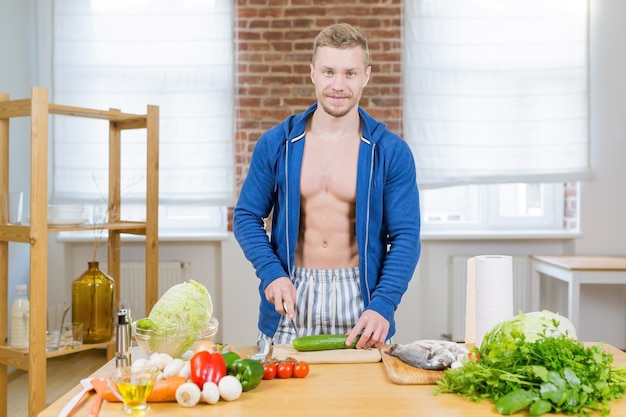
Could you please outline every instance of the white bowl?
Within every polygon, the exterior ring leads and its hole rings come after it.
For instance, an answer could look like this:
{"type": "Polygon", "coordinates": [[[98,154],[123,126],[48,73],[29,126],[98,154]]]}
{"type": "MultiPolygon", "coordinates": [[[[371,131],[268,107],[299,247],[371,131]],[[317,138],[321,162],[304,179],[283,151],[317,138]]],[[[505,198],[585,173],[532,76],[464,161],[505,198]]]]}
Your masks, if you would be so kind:
{"type": "Polygon", "coordinates": [[[84,209],[84,205],[48,205],[48,219],[56,221],[69,220],[79,220],[83,218],[84,209]]]}

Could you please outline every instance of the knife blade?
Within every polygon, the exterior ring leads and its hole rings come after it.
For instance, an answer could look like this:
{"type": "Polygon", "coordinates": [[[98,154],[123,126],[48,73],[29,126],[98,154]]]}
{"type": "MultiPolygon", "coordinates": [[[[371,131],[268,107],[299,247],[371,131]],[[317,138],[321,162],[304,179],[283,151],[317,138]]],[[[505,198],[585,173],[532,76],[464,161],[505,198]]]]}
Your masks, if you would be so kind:
{"type": "MultiPolygon", "coordinates": [[[[294,318],[292,318],[288,320],[290,320],[290,323],[293,328],[294,333],[297,338],[298,335],[297,329],[294,318]]],[[[287,307],[285,301],[283,301],[283,308],[288,318],[289,316],[289,312],[287,307]]],[[[295,318],[295,315],[294,316],[295,318]]]]}

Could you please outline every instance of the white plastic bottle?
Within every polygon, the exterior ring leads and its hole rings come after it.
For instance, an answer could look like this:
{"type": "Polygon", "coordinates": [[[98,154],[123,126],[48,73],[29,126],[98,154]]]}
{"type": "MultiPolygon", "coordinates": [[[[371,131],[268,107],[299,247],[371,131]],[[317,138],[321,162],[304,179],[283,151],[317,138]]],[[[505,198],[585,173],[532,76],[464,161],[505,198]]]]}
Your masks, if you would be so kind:
{"type": "Polygon", "coordinates": [[[21,284],[16,286],[16,296],[13,302],[10,313],[10,346],[17,349],[29,349],[29,310],[30,306],[27,294],[27,285],[21,284]]]}

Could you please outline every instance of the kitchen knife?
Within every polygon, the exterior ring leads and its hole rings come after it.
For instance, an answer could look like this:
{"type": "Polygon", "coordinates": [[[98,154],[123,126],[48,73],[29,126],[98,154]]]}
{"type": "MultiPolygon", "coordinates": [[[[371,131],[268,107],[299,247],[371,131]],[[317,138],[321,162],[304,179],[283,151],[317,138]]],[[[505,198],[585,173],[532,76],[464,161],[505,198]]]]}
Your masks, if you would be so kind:
{"type": "MultiPolygon", "coordinates": [[[[291,318],[290,321],[291,325],[293,328],[294,333],[297,338],[298,335],[297,329],[294,318],[291,318]]],[[[289,313],[285,301],[283,301],[283,308],[288,319],[289,313]]],[[[295,318],[295,315],[294,316],[295,318]]]]}
{"type": "Polygon", "coordinates": [[[262,334],[257,341],[258,352],[249,357],[250,359],[262,362],[266,360],[269,353],[272,342],[271,338],[262,334]]]}

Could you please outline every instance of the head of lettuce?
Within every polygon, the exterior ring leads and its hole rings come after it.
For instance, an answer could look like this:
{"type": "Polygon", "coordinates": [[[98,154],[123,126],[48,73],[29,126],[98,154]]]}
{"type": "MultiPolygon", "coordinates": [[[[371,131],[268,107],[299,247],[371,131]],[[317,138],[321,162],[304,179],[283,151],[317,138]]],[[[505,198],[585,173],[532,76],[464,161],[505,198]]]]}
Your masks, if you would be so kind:
{"type": "Polygon", "coordinates": [[[500,349],[508,343],[514,343],[518,340],[523,340],[529,343],[548,337],[565,337],[577,340],[576,330],[572,322],[567,318],[556,313],[546,310],[526,313],[520,313],[516,316],[508,320],[501,322],[495,326],[485,335],[481,344],[481,350],[500,349]]]}
{"type": "Polygon", "coordinates": [[[203,285],[193,280],[172,286],[165,292],[153,307],[148,317],[137,321],[135,326],[140,329],[150,330],[152,334],[159,339],[168,338],[185,338],[185,345],[191,346],[196,340],[198,335],[206,331],[213,314],[213,305],[210,293],[203,285]]]}

